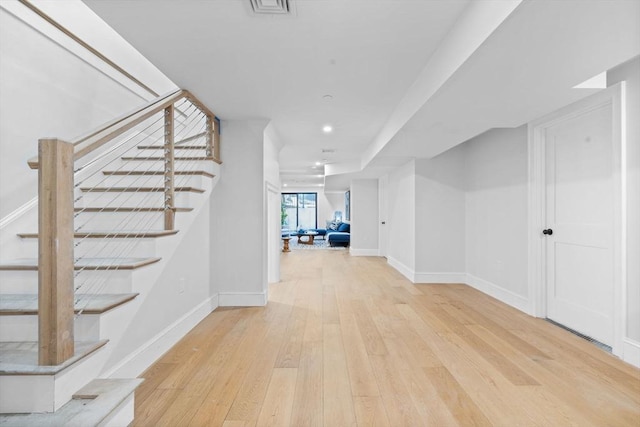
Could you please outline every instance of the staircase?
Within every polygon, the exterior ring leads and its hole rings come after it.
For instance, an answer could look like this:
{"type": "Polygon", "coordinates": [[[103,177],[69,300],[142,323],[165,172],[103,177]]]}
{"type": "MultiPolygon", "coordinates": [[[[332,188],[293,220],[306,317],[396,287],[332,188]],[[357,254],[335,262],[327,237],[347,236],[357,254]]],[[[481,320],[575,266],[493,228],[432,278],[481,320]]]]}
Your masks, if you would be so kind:
{"type": "MultiPolygon", "coordinates": [[[[128,425],[133,418],[133,393],[141,380],[111,379],[107,377],[137,354],[120,355],[117,346],[128,328],[145,327],[136,323],[146,298],[176,254],[183,236],[206,205],[220,174],[219,133],[213,114],[188,92],[179,91],[163,97],[92,132],[74,143],[72,204],[65,208],[58,202],[54,211],[46,213],[43,201],[43,179],[41,174],[39,211],[31,210],[12,226],[16,237],[3,240],[3,254],[13,258],[0,260],[0,414],[0,425],[128,425]],[[56,364],[43,363],[43,354],[54,345],[43,340],[43,310],[57,314],[66,309],[56,298],[65,292],[73,292],[72,305],[60,317],[71,319],[71,331],[55,331],[56,325],[47,325],[62,341],[73,336],[71,356],[56,364]],[[53,231],[54,239],[39,232],[49,217],[63,215],[66,208],[72,216],[73,230],[53,231]],[[72,265],[65,266],[58,255],[44,253],[51,243],[63,245],[65,232],[72,250],[72,265]],[[48,276],[43,271],[54,271],[53,290],[47,288],[48,276]],[[66,269],[66,279],[54,280],[66,269]],[[51,298],[43,303],[44,294],[51,298]]],[[[30,160],[29,164],[43,174],[45,158],[30,160]]]]}

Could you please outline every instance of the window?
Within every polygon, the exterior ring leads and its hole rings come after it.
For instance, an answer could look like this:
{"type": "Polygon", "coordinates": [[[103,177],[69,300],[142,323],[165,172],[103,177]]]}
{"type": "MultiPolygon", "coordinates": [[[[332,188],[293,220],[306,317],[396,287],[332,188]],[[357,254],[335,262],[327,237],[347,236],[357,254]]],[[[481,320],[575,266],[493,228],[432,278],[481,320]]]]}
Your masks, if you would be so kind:
{"type": "Polygon", "coordinates": [[[282,198],[281,221],[283,229],[294,230],[301,228],[306,229],[317,228],[317,193],[282,193],[282,198]]]}

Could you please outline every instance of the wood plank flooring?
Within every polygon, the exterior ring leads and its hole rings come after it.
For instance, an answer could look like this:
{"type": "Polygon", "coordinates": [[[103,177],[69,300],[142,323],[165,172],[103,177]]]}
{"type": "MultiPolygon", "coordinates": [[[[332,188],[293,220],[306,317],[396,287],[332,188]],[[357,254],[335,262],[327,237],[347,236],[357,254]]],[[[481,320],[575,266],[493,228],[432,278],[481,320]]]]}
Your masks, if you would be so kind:
{"type": "Polygon", "coordinates": [[[378,257],[350,257],[346,251],[297,250],[283,255],[282,282],[270,286],[269,305],[255,308],[221,308],[212,313],[142,375],[146,380],[136,393],[135,426],[452,426],[640,426],[640,371],[587,342],[547,322],[526,315],[465,285],[413,285],[378,257]]]}

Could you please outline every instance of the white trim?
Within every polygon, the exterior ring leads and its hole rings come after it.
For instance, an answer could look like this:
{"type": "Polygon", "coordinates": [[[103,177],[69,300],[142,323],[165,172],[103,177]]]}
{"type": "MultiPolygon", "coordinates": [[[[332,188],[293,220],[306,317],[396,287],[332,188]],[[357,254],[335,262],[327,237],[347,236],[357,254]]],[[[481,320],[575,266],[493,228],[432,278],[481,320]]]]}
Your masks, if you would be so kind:
{"type": "Polygon", "coordinates": [[[267,302],[267,297],[266,292],[219,292],[219,307],[242,307],[265,306],[267,302]]]}
{"type": "Polygon", "coordinates": [[[452,272],[416,272],[393,257],[388,257],[386,262],[413,283],[430,283],[453,284],[466,283],[466,273],[452,272]]]}
{"type": "Polygon", "coordinates": [[[444,272],[437,272],[433,273],[421,272],[415,272],[414,275],[414,283],[421,283],[444,284],[464,284],[466,281],[466,273],[444,272]]]}
{"type": "Polygon", "coordinates": [[[467,273],[466,284],[500,301],[525,313],[530,314],[529,310],[531,308],[529,299],[521,295],[517,294],[498,285],[467,273]]]}
{"type": "Polygon", "coordinates": [[[361,249],[350,247],[349,252],[351,256],[379,256],[379,250],[377,249],[361,249]]]}
{"type": "Polygon", "coordinates": [[[623,344],[623,355],[622,359],[626,362],[636,367],[640,368],[640,342],[633,340],[629,338],[625,338],[623,344]]]}
{"type": "Polygon", "coordinates": [[[0,230],[2,229],[23,215],[30,210],[38,205],[38,198],[37,196],[32,199],[4,217],[0,221],[0,230]]]}
{"type": "Polygon", "coordinates": [[[613,150],[612,180],[614,188],[613,201],[613,214],[614,228],[613,245],[614,269],[613,273],[614,299],[613,319],[614,329],[612,350],[613,354],[621,357],[623,350],[623,339],[626,327],[626,170],[625,93],[625,81],[617,84],[532,122],[528,126],[529,185],[528,192],[529,213],[528,226],[528,262],[529,268],[528,287],[530,299],[528,312],[538,317],[546,317],[545,248],[540,232],[544,228],[545,210],[545,171],[544,134],[546,129],[570,118],[576,117],[594,109],[608,104],[612,104],[613,140],[616,149],[613,150]]]}
{"type": "Polygon", "coordinates": [[[182,338],[203,319],[218,307],[218,294],[208,298],[146,342],[115,366],[100,376],[106,378],[133,378],[139,375],[182,338]]]}
{"type": "Polygon", "coordinates": [[[387,259],[387,263],[403,275],[409,280],[413,283],[415,283],[414,278],[415,280],[415,272],[407,266],[402,263],[396,259],[392,257],[388,256],[387,259]]]}

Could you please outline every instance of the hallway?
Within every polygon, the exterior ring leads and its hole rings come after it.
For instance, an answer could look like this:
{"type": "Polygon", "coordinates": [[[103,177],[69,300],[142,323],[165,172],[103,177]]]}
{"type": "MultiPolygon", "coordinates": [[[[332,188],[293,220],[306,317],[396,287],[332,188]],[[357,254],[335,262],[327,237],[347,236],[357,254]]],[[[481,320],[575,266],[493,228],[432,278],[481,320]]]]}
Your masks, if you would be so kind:
{"type": "Polygon", "coordinates": [[[521,425],[636,426],[640,417],[640,372],[589,343],[541,319],[532,318],[465,285],[413,285],[379,257],[350,257],[347,252],[314,250],[282,254],[282,282],[270,285],[268,307],[218,308],[142,375],[146,380],[136,393],[135,426],[306,426],[386,425],[390,426],[521,425]]]}

